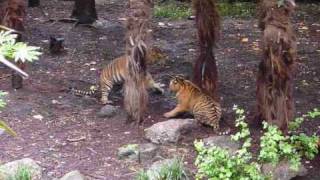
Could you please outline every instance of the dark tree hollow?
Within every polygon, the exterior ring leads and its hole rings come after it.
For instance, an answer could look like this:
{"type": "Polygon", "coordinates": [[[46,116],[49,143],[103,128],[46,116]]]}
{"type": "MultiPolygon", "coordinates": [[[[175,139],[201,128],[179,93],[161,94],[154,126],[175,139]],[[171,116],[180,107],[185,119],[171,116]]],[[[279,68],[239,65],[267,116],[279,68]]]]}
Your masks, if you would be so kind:
{"type": "Polygon", "coordinates": [[[36,7],[40,6],[40,0],[28,0],[28,7],[36,7]]]}

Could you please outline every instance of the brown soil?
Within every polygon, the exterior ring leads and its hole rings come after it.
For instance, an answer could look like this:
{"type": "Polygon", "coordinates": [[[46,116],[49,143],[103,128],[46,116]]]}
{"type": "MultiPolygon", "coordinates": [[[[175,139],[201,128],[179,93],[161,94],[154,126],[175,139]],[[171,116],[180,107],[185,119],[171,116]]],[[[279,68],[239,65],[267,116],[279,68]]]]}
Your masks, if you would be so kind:
{"type": "MultiPolygon", "coordinates": [[[[0,89],[9,92],[7,99],[8,105],[0,114],[1,118],[9,123],[20,136],[15,139],[6,135],[0,136],[0,164],[25,157],[34,158],[44,169],[45,179],[59,177],[72,170],[78,169],[90,179],[132,179],[134,172],[144,165],[126,163],[117,159],[116,155],[118,147],[127,144],[146,142],[143,137],[143,129],[157,122],[165,120],[161,115],[176,105],[171,93],[166,92],[163,96],[151,95],[149,108],[143,128],[125,124],[125,115],[120,115],[109,119],[96,117],[96,113],[102,107],[93,99],[76,97],[61,91],[68,87],[69,80],[77,79],[95,83],[98,74],[97,70],[114,58],[124,53],[124,29],[119,19],[124,16],[125,0],[110,1],[104,6],[97,5],[99,19],[108,20],[109,26],[97,29],[80,26],[75,27],[71,24],[58,22],[54,23],[46,21],[50,18],[64,18],[70,16],[73,1],[42,0],[42,10],[38,8],[28,9],[28,16],[26,26],[27,41],[32,45],[43,47],[43,53],[40,60],[28,66],[27,71],[32,77],[24,82],[24,89],[13,91],[10,86],[10,78],[0,78],[0,89]],[[66,52],[60,55],[50,55],[48,48],[49,35],[65,37],[66,52]],[[35,115],[42,115],[43,119],[39,118],[35,115]],[[93,61],[97,64],[87,64],[93,61]]],[[[225,18],[223,22],[223,36],[216,51],[219,73],[219,91],[224,112],[224,126],[232,126],[234,117],[232,107],[235,103],[246,109],[250,117],[255,109],[255,82],[258,62],[261,58],[261,50],[253,48],[258,46],[261,33],[258,29],[256,20],[237,19],[225,18]],[[249,42],[241,42],[241,38],[248,38],[249,42]]],[[[298,34],[300,60],[297,66],[294,95],[298,116],[320,105],[320,67],[320,25],[319,18],[320,12],[318,3],[315,7],[300,8],[295,19],[295,28],[300,29],[298,34]]],[[[197,49],[196,32],[193,21],[186,20],[170,21],[171,26],[163,28],[158,26],[158,21],[168,23],[168,20],[154,18],[154,34],[155,44],[159,45],[169,56],[165,65],[156,65],[149,68],[157,81],[168,84],[168,73],[191,75],[192,63],[197,54],[190,49],[197,49]]],[[[214,134],[208,127],[200,127],[184,138],[177,147],[169,147],[170,152],[176,152],[184,155],[187,166],[192,167],[195,154],[192,143],[196,139],[207,137],[214,134]]],[[[309,175],[299,179],[320,179],[320,157],[307,164],[309,175]]],[[[319,132],[320,121],[315,120],[304,123],[302,130],[308,133],[319,132]]],[[[4,66],[0,66],[1,77],[10,72],[4,66]]],[[[114,97],[116,104],[121,105],[121,98],[118,92],[114,97]]],[[[259,130],[253,129],[253,134],[257,134],[259,130]]]]}

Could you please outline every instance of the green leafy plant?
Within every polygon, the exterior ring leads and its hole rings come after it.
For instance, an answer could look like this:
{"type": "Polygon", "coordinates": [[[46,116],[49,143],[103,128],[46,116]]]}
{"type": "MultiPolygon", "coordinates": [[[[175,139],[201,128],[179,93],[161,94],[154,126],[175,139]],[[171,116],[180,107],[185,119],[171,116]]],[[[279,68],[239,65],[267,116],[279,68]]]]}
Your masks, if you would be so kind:
{"type": "Polygon", "coordinates": [[[180,158],[175,158],[172,162],[172,163],[165,164],[160,167],[160,169],[154,170],[144,171],[140,171],[136,177],[136,180],[188,180],[188,177],[185,171],[183,166],[182,159],[180,158]]]}
{"type": "Polygon", "coordinates": [[[272,163],[274,165],[278,164],[281,160],[286,159],[290,160],[290,164],[292,169],[297,170],[301,164],[301,157],[294,145],[294,144],[291,143],[289,136],[284,136],[282,133],[276,126],[270,125],[265,122],[263,124],[263,128],[265,132],[261,138],[261,142],[260,145],[261,149],[258,157],[260,161],[268,163],[272,163]]]}
{"type": "MultiPolygon", "coordinates": [[[[245,179],[255,180],[266,179],[270,178],[264,175],[263,175],[260,169],[261,165],[265,163],[271,163],[276,166],[281,160],[287,160],[290,162],[290,166],[293,170],[297,170],[301,164],[301,159],[305,157],[312,160],[318,153],[318,147],[319,137],[315,135],[309,136],[303,133],[296,135],[288,136],[283,134],[276,126],[263,122],[263,126],[264,132],[260,139],[260,150],[257,158],[253,158],[251,151],[250,153],[251,143],[250,131],[245,120],[244,110],[234,105],[234,110],[236,114],[236,126],[239,130],[236,134],[231,136],[232,140],[243,142],[241,148],[233,154],[229,154],[227,150],[216,146],[210,147],[205,147],[203,141],[195,141],[195,148],[198,153],[195,163],[198,169],[196,179],[228,179],[232,180],[245,179]]],[[[318,117],[318,111],[313,109],[312,113],[308,113],[308,117],[318,117]]],[[[297,123],[298,128],[301,123],[297,123]]]]}
{"type": "Polygon", "coordinates": [[[33,46],[29,46],[25,43],[21,42],[16,42],[17,35],[12,33],[11,31],[0,31],[0,56],[2,56],[9,59],[13,59],[16,61],[20,60],[20,61],[24,62],[28,61],[31,62],[35,60],[38,60],[38,57],[42,54],[38,51],[41,48],[33,46]]]}
{"type": "MultiPolygon", "coordinates": [[[[19,60],[23,62],[29,61],[30,62],[37,60],[41,53],[39,51],[40,47],[29,46],[26,44],[22,42],[16,42],[17,35],[12,33],[14,31],[0,31],[0,62],[4,63],[10,67],[18,71],[26,76],[28,75],[25,73],[11,63],[6,60],[9,59],[14,59],[12,60],[17,61],[19,60]]],[[[3,129],[10,134],[14,136],[17,134],[3,121],[0,121],[0,129],[3,129]]],[[[0,90],[0,108],[4,108],[6,104],[3,98],[7,93],[4,92],[0,90]]]]}
{"type": "Polygon", "coordinates": [[[250,132],[247,124],[245,120],[244,110],[234,106],[234,109],[237,115],[236,122],[236,126],[241,130],[231,137],[236,141],[243,141],[242,148],[235,152],[235,155],[230,155],[227,150],[219,147],[214,146],[207,148],[202,141],[195,141],[195,148],[198,153],[195,163],[198,169],[198,171],[196,175],[196,179],[225,179],[236,180],[240,179],[261,180],[265,179],[265,176],[261,174],[260,165],[256,162],[252,161],[252,154],[248,149],[250,148],[251,144],[250,132]]]}
{"type": "Polygon", "coordinates": [[[320,110],[319,112],[318,108],[314,108],[312,111],[306,112],[308,113],[301,116],[303,117],[296,117],[294,121],[290,122],[288,127],[290,131],[294,131],[297,130],[306,119],[314,119],[320,117],[320,110]]]}
{"type": "Polygon", "coordinates": [[[314,110],[307,113],[307,117],[314,119],[315,118],[320,117],[320,112],[318,108],[314,108],[316,109],[312,109],[314,110]]]}

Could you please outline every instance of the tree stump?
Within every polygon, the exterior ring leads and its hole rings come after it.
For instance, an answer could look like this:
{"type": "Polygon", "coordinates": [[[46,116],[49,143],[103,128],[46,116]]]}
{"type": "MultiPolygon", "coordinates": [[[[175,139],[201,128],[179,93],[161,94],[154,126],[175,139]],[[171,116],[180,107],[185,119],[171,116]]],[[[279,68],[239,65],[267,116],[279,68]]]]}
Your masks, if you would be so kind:
{"type": "Polygon", "coordinates": [[[91,24],[96,20],[98,19],[95,6],[95,0],[75,0],[75,2],[71,17],[74,18],[78,19],[78,23],[81,24],[91,24]]]}

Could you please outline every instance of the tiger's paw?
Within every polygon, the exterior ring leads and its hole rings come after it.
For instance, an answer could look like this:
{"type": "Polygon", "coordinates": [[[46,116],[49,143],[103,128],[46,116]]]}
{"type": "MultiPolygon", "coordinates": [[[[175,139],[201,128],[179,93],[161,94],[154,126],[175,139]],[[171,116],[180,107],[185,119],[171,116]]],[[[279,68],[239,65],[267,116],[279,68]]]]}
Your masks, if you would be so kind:
{"type": "Polygon", "coordinates": [[[101,99],[100,103],[103,105],[110,104],[114,103],[110,100],[105,100],[101,99]]]}
{"type": "Polygon", "coordinates": [[[174,116],[174,114],[173,116],[171,112],[166,112],[168,113],[164,113],[163,116],[167,118],[175,117],[174,116]]]}

